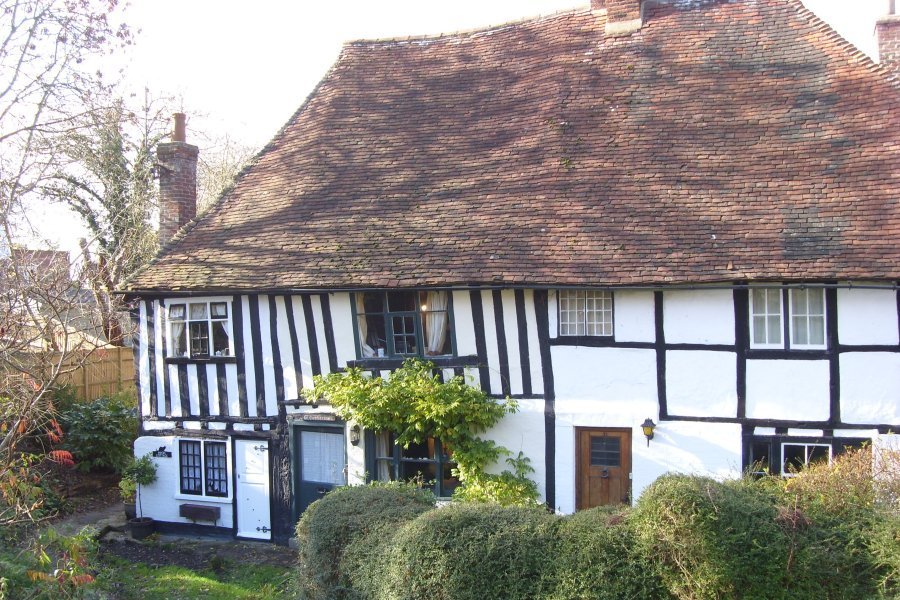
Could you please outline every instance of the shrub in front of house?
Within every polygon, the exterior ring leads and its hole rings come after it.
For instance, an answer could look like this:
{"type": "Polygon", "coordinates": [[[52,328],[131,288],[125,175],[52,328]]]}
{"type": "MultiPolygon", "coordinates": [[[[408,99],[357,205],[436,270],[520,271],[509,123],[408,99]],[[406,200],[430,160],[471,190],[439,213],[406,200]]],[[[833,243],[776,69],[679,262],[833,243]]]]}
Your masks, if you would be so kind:
{"type": "Polygon", "coordinates": [[[435,500],[431,492],[406,484],[369,484],[371,485],[337,488],[309,506],[300,519],[297,528],[299,566],[297,584],[300,597],[307,600],[339,600],[359,597],[351,589],[341,567],[346,551],[357,538],[365,538],[374,533],[389,532],[434,508],[435,500]]]}
{"type": "Polygon", "coordinates": [[[558,529],[558,541],[542,582],[543,596],[546,600],[581,600],[588,598],[595,600],[662,600],[671,597],[664,587],[657,568],[657,561],[651,556],[640,555],[637,551],[634,531],[628,519],[628,510],[623,507],[598,507],[563,517],[558,529]]]}
{"type": "Polygon", "coordinates": [[[85,402],[75,400],[60,403],[58,419],[63,429],[62,448],[71,452],[79,469],[83,471],[105,470],[120,471],[129,463],[133,454],[132,445],[137,435],[138,425],[136,402],[133,392],[123,391],[85,402]]]}
{"type": "Polygon", "coordinates": [[[374,599],[411,600],[431,599],[468,600],[500,599],[521,600],[542,598],[541,583],[546,569],[553,561],[559,518],[539,508],[501,506],[494,504],[455,503],[446,507],[425,513],[406,525],[395,534],[387,556],[371,567],[380,568],[383,575],[368,582],[361,597],[374,599]]]}

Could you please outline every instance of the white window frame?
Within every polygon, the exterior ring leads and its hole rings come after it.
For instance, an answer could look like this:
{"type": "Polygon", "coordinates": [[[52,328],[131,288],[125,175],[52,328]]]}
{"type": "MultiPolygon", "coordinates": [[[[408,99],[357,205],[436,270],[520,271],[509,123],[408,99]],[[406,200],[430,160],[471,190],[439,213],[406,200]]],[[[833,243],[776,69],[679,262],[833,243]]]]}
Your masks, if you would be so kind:
{"type": "Polygon", "coordinates": [[[599,337],[614,338],[614,301],[613,292],[609,290],[602,290],[564,289],[558,291],[557,297],[558,311],[558,336],[563,337],[599,337]],[[582,295],[583,309],[574,309],[564,308],[564,304],[567,304],[573,300],[577,303],[579,295],[582,295]],[[581,334],[577,332],[579,322],[577,318],[574,323],[569,321],[569,314],[578,315],[580,312],[582,320],[581,324],[584,330],[581,334]],[[589,322],[588,317],[591,313],[599,318],[589,322]],[[593,324],[595,333],[588,333],[589,324],[593,324]],[[594,303],[592,309],[588,307],[590,300],[594,303]],[[565,298],[569,295],[575,296],[571,300],[565,298]]]}
{"type": "Polygon", "coordinates": [[[233,297],[192,297],[171,299],[164,301],[165,312],[166,357],[191,360],[205,360],[219,358],[231,358],[235,356],[234,341],[235,334],[233,324],[233,297]],[[190,304],[206,304],[206,321],[208,326],[209,344],[211,350],[213,346],[213,338],[212,323],[222,321],[226,323],[226,330],[228,334],[228,355],[217,355],[212,354],[197,356],[191,356],[190,326],[190,304]],[[170,308],[177,305],[185,305],[185,330],[187,354],[178,356],[174,353],[175,347],[172,332],[172,326],[173,322],[170,318],[170,308]],[[227,308],[227,315],[225,319],[213,319],[210,305],[224,303],[227,308]]]}
{"type": "Polygon", "coordinates": [[[750,302],[750,320],[749,324],[750,334],[750,347],[756,349],[779,349],[784,348],[784,320],[783,289],[778,287],[754,286],[749,290],[750,302]],[[757,341],[754,334],[755,333],[754,320],[758,315],[767,319],[777,316],[779,323],[780,342],[774,343],[768,341],[762,342],[757,341]],[[779,301],[778,314],[768,312],[768,302],[762,311],[757,311],[754,301],[754,291],[765,290],[767,298],[770,293],[776,293],[779,301]]]}
{"type": "Polygon", "coordinates": [[[173,443],[176,473],[175,482],[175,498],[179,500],[187,500],[227,504],[232,501],[234,491],[233,470],[233,464],[230,439],[210,439],[187,437],[175,438],[173,443]],[[206,442],[223,443],[225,447],[226,479],[228,491],[226,496],[206,495],[206,442]],[[181,455],[181,441],[200,442],[201,470],[201,494],[188,494],[182,492],[181,455]]]}
{"type": "Polygon", "coordinates": [[[791,338],[791,347],[798,349],[825,349],[827,346],[827,308],[824,288],[808,288],[791,288],[788,293],[790,302],[789,327],[791,338]],[[810,330],[809,323],[811,318],[822,318],[823,344],[801,344],[795,342],[794,320],[798,314],[795,305],[795,291],[805,291],[807,295],[811,292],[817,292],[821,294],[822,304],[822,315],[807,313],[809,303],[807,298],[807,307],[802,316],[806,319],[808,336],[810,330]]]}
{"type": "Polygon", "coordinates": [[[808,466],[809,462],[809,447],[824,447],[828,449],[828,465],[832,464],[833,458],[833,449],[832,444],[824,443],[800,442],[784,441],[780,444],[781,455],[780,468],[781,476],[786,477],[794,477],[797,473],[786,472],[784,467],[785,465],[785,446],[800,446],[804,447],[804,467],[808,466]]]}
{"type": "Polygon", "coordinates": [[[824,287],[802,287],[804,288],[764,285],[749,287],[748,325],[751,349],[781,349],[788,348],[792,350],[827,350],[828,338],[827,303],[824,287]],[[822,315],[807,313],[805,307],[803,315],[807,320],[807,328],[809,332],[809,319],[814,318],[821,318],[823,327],[823,344],[801,344],[795,342],[795,333],[793,320],[796,313],[794,305],[794,291],[814,292],[822,295],[822,315]],[[769,313],[767,307],[765,312],[756,312],[753,299],[753,290],[766,289],[767,293],[776,292],[779,297],[779,313],[781,335],[782,339],[780,343],[757,342],[754,336],[753,320],[755,316],[761,316],[772,317],[775,313],[769,313]],[[784,295],[786,290],[788,297],[788,310],[785,311],[784,295]],[[785,328],[785,320],[787,320],[787,328],[785,328]]]}

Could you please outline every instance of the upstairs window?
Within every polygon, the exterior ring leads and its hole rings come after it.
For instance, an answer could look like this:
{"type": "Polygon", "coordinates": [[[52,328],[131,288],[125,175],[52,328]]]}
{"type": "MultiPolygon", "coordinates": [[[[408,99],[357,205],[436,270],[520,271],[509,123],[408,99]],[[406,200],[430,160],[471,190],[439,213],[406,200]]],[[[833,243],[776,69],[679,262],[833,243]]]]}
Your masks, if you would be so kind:
{"type": "Polygon", "coordinates": [[[365,292],[356,294],[356,307],[359,344],[359,353],[362,358],[419,356],[439,356],[452,354],[452,343],[449,300],[449,293],[441,291],[398,291],[394,292],[365,292]]]}
{"type": "Polygon", "coordinates": [[[768,348],[781,349],[786,347],[796,349],[826,349],[826,339],[825,293],[823,288],[800,289],[765,288],[760,287],[750,289],[750,339],[752,348],[764,349],[768,348]],[[783,328],[787,318],[789,345],[784,343],[785,332],[783,328]],[[785,297],[787,297],[788,314],[785,315],[785,297]]]}
{"type": "Polygon", "coordinates": [[[231,341],[231,325],[227,302],[207,301],[168,304],[168,318],[170,342],[170,357],[201,358],[232,356],[231,341]]]}
{"type": "Polygon", "coordinates": [[[559,295],[559,335],[564,336],[613,336],[613,302],[612,291],[560,290],[559,295]]]}

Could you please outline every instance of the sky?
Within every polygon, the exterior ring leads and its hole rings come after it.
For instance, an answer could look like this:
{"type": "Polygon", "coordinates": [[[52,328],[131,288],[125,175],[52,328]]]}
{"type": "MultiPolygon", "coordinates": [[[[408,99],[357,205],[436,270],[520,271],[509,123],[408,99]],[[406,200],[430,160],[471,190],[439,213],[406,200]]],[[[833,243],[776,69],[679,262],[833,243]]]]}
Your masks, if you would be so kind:
{"type": "MultiPolygon", "coordinates": [[[[204,146],[205,139],[191,139],[192,132],[202,131],[213,138],[226,136],[253,149],[262,147],[292,115],[337,58],[343,42],[350,40],[446,33],[483,27],[584,6],[590,0],[462,0],[430,2],[426,0],[346,0],[340,1],[274,0],[131,0],[124,19],[138,31],[135,45],[122,57],[127,84],[134,90],[151,89],[155,94],[177,97],[188,114],[188,141],[204,146]]],[[[875,56],[874,21],[887,13],[888,0],[803,0],[807,7],[868,55],[875,56]]],[[[79,231],[58,207],[43,216],[44,235],[66,249],[76,249],[79,231]]]]}

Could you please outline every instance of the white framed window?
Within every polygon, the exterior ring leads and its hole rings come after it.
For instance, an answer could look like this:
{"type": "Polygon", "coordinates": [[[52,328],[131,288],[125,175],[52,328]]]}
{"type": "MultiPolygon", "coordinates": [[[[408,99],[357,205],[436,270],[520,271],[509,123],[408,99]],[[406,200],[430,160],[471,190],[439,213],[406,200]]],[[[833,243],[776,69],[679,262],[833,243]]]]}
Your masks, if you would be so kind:
{"type": "Polygon", "coordinates": [[[183,302],[177,301],[167,303],[168,342],[168,356],[180,358],[204,358],[233,356],[232,328],[229,302],[225,300],[199,300],[194,299],[183,302]]]}
{"type": "Polygon", "coordinates": [[[832,447],[830,444],[818,443],[808,443],[786,442],[781,444],[781,475],[785,477],[792,477],[800,470],[812,464],[822,463],[830,464],[832,460],[832,447]]]}
{"type": "Polygon", "coordinates": [[[560,290],[558,295],[559,311],[559,336],[613,336],[613,301],[612,292],[596,290],[560,290]]]}
{"type": "Polygon", "coordinates": [[[791,346],[797,348],[822,349],[826,348],[825,337],[825,309],[824,288],[814,289],[790,289],[791,336],[791,346]]]}
{"type": "Polygon", "coordinates": [[[792,288],[787,290],[788,306],[785,312],[785,289],[776,287],[750,287],[750,347],[757,349],[785,349],[785,320],[787,318],[789,342],[788,347],[793,349],[810,350],[823,349],[827,347],[826,332],[825,290],[821,288],[792,288]]]}
{"type": "Polygon", "coordinates": [[[783,333],[782,316],[783,310],[781,288],[751,288],[750,293],[751,328],[751,348],[783,348],[783,333]]]}
{"type": "Polygon", "coordinates": [[[179,494],[188,497],[205,497],[211,499],[229,499],[229,458],[228,443],[222,440],[181,439],[178,442],[179,494]]]}

